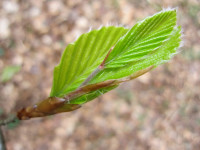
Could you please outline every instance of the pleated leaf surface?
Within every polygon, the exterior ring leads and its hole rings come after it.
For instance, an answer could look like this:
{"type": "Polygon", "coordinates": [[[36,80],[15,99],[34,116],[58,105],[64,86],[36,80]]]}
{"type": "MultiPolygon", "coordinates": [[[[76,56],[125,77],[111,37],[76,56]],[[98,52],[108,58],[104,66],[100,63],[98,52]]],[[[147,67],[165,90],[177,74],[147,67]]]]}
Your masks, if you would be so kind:
{"type": "Polygon", "coordinates": [[[93,79],[90,83],[96,83],[112,79],[117,79],[128,76],[138,71],[146,68],[152,66],[157,67],[157,66],[170,60],[177,52],[178,47],[180,46],[181,38],[181,27],[175,27],[171,34],[169,36],[155,52],[144,59],[137,62],[133,62],[126,65],[125,67],[109,68],[103,70],[98,74],[93,79]]]}
{"type": "Polygon", "coordinates": [[[177,10],[173,9],[172,10],[162,11],[152,16],[147,18],[140,22],[139,22],[132,27],[123,38],[120,39],[109,56],[106,62],[106,68],[114,68],[126,66],[128,63],[132,62],[136,62],[142,59],[145,59],[160,47],[163,43],[163,41],[167,39],[173,30],[175,25],[176,25],[176,11],[177,10]]]}
{"type": "MultiPolygon", "coordinates": [[[[155,67],[170,60],[174,54],[175,55],[177,53],[177,49],[180,45],[181,39],[180,40],[181,34],[181,27],[175,27],[171,34],[170,34],[168,38],[158,49],[154,54],[149,56],[148,58],[141,61],[139,61],[136,63],[131,63],[125,67],[117,68],[109,68],[102,71],[90,82],[93,83],[97,83],[108,80],[114,79],[118,79],[131,75],[136,72],[146,68],[150,66],[155,66],[155,67]]],[[[83,104],[90,101],[95,98],[117,87],[118,86],[111,86],[113,87],[108,87],[97,90],[84,95],[70,101],[71,104],[83,104]]]]}
{"type": "Polygon", "coordinates": [[[60,62],[58,66],[56,66],[54,70],[53,85],[52,87],[50,96],[54,96],[61,97],[74,90],[78,88],[83,81],[98,67],[104,59],[111,47],[114,46],[121,36],[122,37],[128,30],[127,28],[121,27],[110,26],[108,27],[102,27],[101,29],[97,30],[93,30],[87,33],[83,34],[73,43],[68,45],[65,50],[63,54],[60,62]]]}

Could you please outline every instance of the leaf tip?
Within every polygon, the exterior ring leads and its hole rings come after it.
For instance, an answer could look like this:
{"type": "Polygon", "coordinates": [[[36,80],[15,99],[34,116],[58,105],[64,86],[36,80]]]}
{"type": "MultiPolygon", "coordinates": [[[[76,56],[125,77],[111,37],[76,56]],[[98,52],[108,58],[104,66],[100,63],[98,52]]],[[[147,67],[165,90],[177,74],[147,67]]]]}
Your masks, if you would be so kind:
{"type": "Polygon", "coordinates": [[[169,11],[173,11],[177,13],[178,9],[178,7],[170,8],[172,7],[168,7],[166,8],[162,8],[163,13],[164,12],[169,11]]]}

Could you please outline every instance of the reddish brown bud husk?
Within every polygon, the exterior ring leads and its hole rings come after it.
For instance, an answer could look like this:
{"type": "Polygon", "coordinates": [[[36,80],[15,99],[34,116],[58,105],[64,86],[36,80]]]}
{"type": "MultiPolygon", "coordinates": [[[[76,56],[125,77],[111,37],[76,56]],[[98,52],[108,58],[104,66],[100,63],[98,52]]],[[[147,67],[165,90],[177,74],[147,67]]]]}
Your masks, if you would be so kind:
{"type": "Polygon", "coordinates": [[[24,120],[36,117],[42,117],[52,115],[59,113],[72,111],[77,109],[81,107],[81,105],[77,104],[70,104],[70,102],[71,100],[90,92],[95,91],[102,88],[113,86],[120,84],[120,83],[128,81],[136,78],[140,76],[153,69],[154,67],[155,66],[151,66],[147,68],[139,71],[127,77],[119,79],[108,80],[106,81],[94,84],[92,84],[81,87],[62,98],[54,97],[50,97],[42,101],[35,105],[21,109],[22,110],[18,111],[17,116],[19,120],[24,120]]]}
{"type": "Polygon", "coordinates": [[[42,117],[52,115],[58,113],[72,111],[81,107],[80,105],[76,104],[68,104],[68,109],[62,110],[58,108],[60,108],[65,104],[65,100],[60,98],[54,97],[50,97],[42,101],[35,105],[24,108],[19,111],[18,110],[17,116],[19,120],[25,120],[36,117],[42,117]]]}

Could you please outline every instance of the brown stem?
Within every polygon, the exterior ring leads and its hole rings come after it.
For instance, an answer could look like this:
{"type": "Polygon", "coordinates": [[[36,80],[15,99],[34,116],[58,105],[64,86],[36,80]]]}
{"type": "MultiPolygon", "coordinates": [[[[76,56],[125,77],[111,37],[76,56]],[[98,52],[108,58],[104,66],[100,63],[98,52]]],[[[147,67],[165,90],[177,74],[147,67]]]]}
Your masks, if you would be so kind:
{"type": "Polygon", "coordinates": [[[7,124],[16,122],[18,119],[16,115],[14,116],[13,116],[4,120],[0,120],[0,126],[2,126],[7,125],[7,124]]]}
{"type": "Polygon", "coordinates": [[[0,150],[6,150],[5,141],[1,128],[0,129],[0,150]]]}

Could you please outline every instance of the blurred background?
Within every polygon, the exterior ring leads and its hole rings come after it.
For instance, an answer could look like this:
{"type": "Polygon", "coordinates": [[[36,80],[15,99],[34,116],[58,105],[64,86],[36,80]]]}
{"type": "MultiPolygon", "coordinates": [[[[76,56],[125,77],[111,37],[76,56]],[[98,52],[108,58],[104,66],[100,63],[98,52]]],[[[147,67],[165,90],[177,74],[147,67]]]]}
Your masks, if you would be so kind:
{"type": "Polygon", "coordinates": [[[118,88],[85,105],[80,109],[76,111],[43,118],[35,119],[23,122],[19,125],[11,128],[3,127],[3,131],[5,138],[8,150],[122,150],[200,150],[200,56],[200,1],[194,0],[84,0],[0,0],[0,7],[0,113],[9,114],[25,106],[31,105],[47,97],[50,93],[53,75],[53,67],[59,63],[61,54],[67,45],[75,40],[77,36],[89,30],[89,28],[96,29],[102,25],[122,25],[128,27],[133,26],[137,21],[142,19],[159,11],[163,8],[174,7],[178,7],[178,24],[183,26],[184,33],[184,47],[180,48],[180,53],[173,58],[169,63],[160,66],[154,70],[132,81],[123,84],[118,88]]]}

